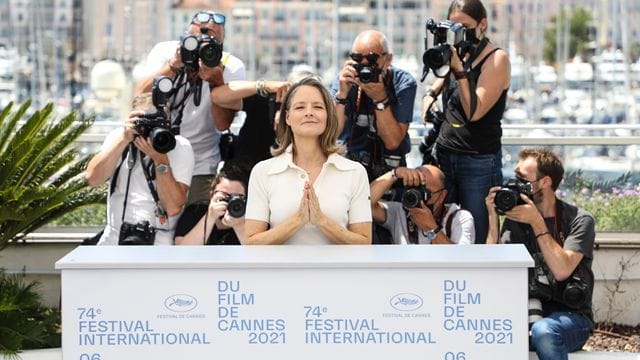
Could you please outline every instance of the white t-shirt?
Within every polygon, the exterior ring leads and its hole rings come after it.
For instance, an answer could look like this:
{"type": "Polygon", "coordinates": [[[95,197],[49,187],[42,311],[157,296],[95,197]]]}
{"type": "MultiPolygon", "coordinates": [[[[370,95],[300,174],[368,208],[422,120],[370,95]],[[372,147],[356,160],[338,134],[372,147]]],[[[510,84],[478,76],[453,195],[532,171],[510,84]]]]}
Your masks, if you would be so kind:
{"type": "MultiPolygon", "coordinates": [[[[259,162],[252,170],[248,187],[247,208],[245,218],[267,222],[272,228],[278,226],[298,210],[302,196],[305,182],[309,180],[306,171],[293,164],[291,146],[284,153],[276,157],[259,162]]],[[[333,153],[327,159],[313,185],[322,212],[341,226],[346,228],[348,224],[352,224],[371,221],[370,192],[366,171],[362,165],[333,153]]],[[[307,245],[332,244],[316,226],[307,224],[283,244],[307,245]]]]}
{"type": "MultiPolygon", "coordinates": [[[[180,214],[170,217],[164,224],[160,224],[156,215],[156,205],[147,183],[142,169],[139,151],[136,151],[135,161],[131,175],[125,217],[125,223],[136,224],[146,220],[154,227],[161,230],[156,231],[155,245],[173,245],[174,230],[180,214]]],[[[124,200],[126,193],[127,180],[129,176],[129,160],[133,158],[130,151],[120,167],[114,192],[108,196],[107,207],[107,226],[97,245],[118,245],[124,200]]],[[[176,136],[176,147],[167,153],[172,174],[176,181],[190,186],[194,164],[194,155],[188,140],[181,136],[176,136]]],[[[125,129],[121,127],[112,131],[105,139],[102,148],[106,150],[122,133],[125,129]]],[[[143,161],[147,163],[151,160],[146,156],[143,161]]]]}
{"type": "MultiPolygon", "coordinates": [[[[444,204],[447,208],[447,212],[442,220],[443,230],[453,243],[461,245],[468,245],[474,243],[475,239],[475,230],[473,217],[469,211],[460,211],[456,212],[451,225],[451,234],[446,233],[446,225],[449,217],[455,211],[461,208],[454,203],[444,204]]],[[[385,209],[386,215],[386,221],[381,225],[390,231],[395,244],[410,244],[406,218],[406,212],[400,202],[391,202],[381,201],[382,204],[385,209]]],[[[425,237],[422,230],[418,228],[418,244],[430,244],[430,240],[425,237]]]]}
{"type": "MultiPolygon", "coordinates": [[[[193,175],[210,175],[216,173],[217,166],[220,161],[219,143],[220,135],[216,128],[211,112],[210,88],[208,82],[203,81],[201,91],[201,101],[199,106],[195,106],[192,95],[187,99],[183,113],[180,131],[180,135],[184,136],[191,144],[195,157],[195,166],[193,175]]],[[[144,68],[144,74],[148,76],[156,72],[166,65],[167,61],[173,57],[179,45],[179,41],[167,41],[156,44],[149,53],[144,68]]],[[[225,83],[236,80],[244,80],[246,76],[244,64],[241,60],[227,52],[223,52],[222,61],[225,67],[223,73],[225,83]]],[[[171,117],[172,121],[176,119],[177,110],[172,108],[171,117]]],[[[177,95],[177,99],[181,99],[185,88],[183,86],[177,95]]]]}

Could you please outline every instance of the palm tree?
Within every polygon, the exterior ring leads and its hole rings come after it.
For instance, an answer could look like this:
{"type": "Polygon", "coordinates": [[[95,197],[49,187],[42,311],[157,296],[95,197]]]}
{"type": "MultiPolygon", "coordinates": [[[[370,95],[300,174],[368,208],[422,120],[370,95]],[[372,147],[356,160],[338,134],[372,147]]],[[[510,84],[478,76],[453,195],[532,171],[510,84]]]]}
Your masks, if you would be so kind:
{"type": "Polygon", "coordinates": [[[81,175],[91,155],[80,155],[73,143],[93,122],[93,117],[76,119],[76,113],[71,113],[58,120],[52,116],[53,105],[49,104],[34,113],[22,123],[21,121],[32,103],[28,101],[12,113],[13,103],[9,104],[0,114],[0,251],[10,242],[20,240],[27,234],[56,218],[75,209],[86,205],[105,202],[106,193],[104,188],[96,189],[88,187],[84,179],[81,175]]]}
{"type": "Polygon", "coordinates": [[[41,305],[41,296],[38,291],[39,283],[35,282],[25,283],[21,275],[17,274],[8,275],[0,268],[0,359],[12,360],[19,359],[19,350],[27,348],[60,347],[60,335],[59,331],[60,315],[53,309],[47,309],[41,305]]]}

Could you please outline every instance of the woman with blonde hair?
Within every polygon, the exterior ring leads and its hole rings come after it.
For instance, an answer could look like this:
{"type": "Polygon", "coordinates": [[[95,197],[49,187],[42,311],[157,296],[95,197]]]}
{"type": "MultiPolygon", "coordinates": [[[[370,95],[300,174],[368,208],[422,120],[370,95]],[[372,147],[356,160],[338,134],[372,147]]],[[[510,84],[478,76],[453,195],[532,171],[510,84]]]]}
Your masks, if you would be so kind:
{"type": "Polygon", "coordinates": [[[315,76],[304,78],[292,85],[283,100],[277,129],[278,147],[272,150],[273,158],[258,163],[253,169],[250,176],[245,228],[246,238],[242,244],[371,244],[371,213],[369,199],[369,186],[366,171],[360,164],[342,157],[343,147],[336,144],[340,129],[333,101],[328,91],[315,76]]]}

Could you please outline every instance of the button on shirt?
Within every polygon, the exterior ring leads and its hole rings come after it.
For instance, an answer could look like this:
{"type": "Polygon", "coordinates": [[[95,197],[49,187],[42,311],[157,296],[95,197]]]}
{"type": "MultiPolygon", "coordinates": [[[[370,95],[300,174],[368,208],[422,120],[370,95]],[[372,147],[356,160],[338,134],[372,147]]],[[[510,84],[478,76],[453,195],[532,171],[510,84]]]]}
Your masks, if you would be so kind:
{"type": "MultiPolygon", "coordinates": [[[[292,158],[292,149],[290,145],[284,153],[276,157],[258,163],[253,169],[250,177],[247,207],[245,218],[269,223],[271,228],[276,227],[298,211],[302,197],[305,182],[310,181],[306,171],[294,164],[292,158]]],[[[341,226],[346,228],[348,224],[352,224],[371,221],[370,192],[366,171],[362,165],[336,154],[330,154],[313,185],[322,212],[341,226]]],[[[283,244],[296,244],[307,245],[332,244],[318,228],[311,224],[307,224],[283,244]]]]}

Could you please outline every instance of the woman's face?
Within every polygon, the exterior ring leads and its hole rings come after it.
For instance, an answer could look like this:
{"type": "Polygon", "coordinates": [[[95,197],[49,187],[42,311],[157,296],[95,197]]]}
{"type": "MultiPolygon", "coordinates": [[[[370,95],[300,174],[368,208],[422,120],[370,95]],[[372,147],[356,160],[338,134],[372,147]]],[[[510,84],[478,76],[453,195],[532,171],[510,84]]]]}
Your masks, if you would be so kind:
{"type": "Polygon", "coordinates": [[[319,89],[308,85],[301,85],[292,96],[290,100],[290,106],[287,112],[286,121],[291,128],[294,137],[318,137],[322,135],[326,128],[327,124],[327,111],[322,94],[319,89]]]}
{"type": "Polygon", "coordinates": [[[461,11],[456,11],[450,15],[449,19],[455,23],[461,23],[465,28],[470,29],[475,29],[475,34],[477,39],[482,39],[487,26],[486,18],[479,23],[474,19],[472,17],[461,11]]]}
{"type": "Polygon", "coordinates": [[[211,197],[217,201],[221,201],[227,198],[231,195],[239,195],[246,196],[246,192],[243,185],[240,181],[230,180],[226,178],[222,178],[220,182],[216,186],[211,197]]]}

